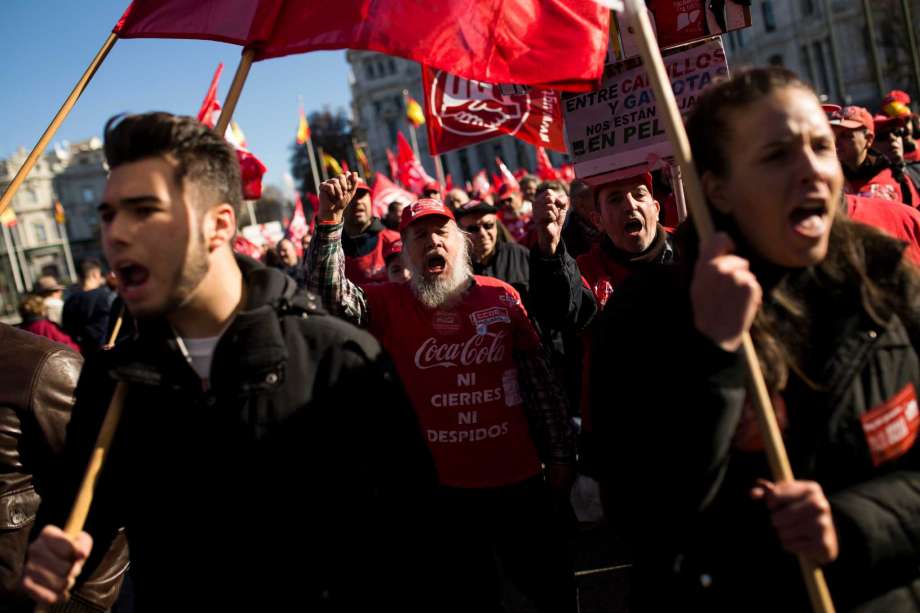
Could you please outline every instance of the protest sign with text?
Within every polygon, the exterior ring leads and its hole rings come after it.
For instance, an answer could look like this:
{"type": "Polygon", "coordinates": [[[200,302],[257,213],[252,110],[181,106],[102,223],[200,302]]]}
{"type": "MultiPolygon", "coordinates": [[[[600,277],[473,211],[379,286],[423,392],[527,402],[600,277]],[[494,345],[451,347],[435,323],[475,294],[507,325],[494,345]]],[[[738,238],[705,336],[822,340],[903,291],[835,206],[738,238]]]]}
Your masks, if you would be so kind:
{"type": "MultiPolygon", "coordinates": [[[[611,66],[601,88],[590,93],[566,96],[563,101],[569,150],[574,160],[576,175],[582,178],[648,164],[649,160],[671,155],[671,145],[666,136],[663,121],[659,119],[656,103],[647,72],[638,60],[633,59],[611,66]]],[[[715,78],[729,74],[721,39],[715,38],[696,45],[676,50],[664,58],[669,78],[681,112],[685,114],[692,108],[699,93],[711,84],[715,78]]]]}

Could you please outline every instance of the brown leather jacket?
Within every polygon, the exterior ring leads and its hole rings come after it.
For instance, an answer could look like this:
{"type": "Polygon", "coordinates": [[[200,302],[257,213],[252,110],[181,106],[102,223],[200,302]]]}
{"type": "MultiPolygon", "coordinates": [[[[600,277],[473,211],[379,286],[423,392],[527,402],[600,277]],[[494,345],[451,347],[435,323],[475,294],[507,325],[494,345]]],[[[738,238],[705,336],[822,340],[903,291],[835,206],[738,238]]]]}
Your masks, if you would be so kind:
{"type": "MultiPolygon", "coordinates": [[[[40,493],[47,486],[53,463],[63,450],[66,430],[74,400],[74,391],[83,361],[80,355],[64,346],[28,332],[0,323],[0,611],[31,611],[33,606],[19,586],[31,530],[41,498],[40,493]]],[[[109,609],[117,597],[128,560],[127,548],[123,538],[107,554],[105,562],[62,609],[91,611],[109,609]]]]}

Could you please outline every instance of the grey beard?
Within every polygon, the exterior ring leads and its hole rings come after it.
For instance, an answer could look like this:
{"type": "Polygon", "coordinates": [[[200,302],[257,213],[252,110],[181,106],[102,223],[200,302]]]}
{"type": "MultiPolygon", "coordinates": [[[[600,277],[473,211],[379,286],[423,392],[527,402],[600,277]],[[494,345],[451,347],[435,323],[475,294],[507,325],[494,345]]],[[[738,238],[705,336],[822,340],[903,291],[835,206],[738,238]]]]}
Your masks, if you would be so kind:
{"type": "Polygon", "coordinates": [[[473,274],[466,245],[457,255],[451,267],[451,274],[447,277],[439,276],[432,279],[426,279],[422,274],[422,270],[417,270],[410,264],[412,275],[409,283],[414,295],[427,308],[434,309],[450,303],[460,296],[466,288],[466,284],[473,274]]]}

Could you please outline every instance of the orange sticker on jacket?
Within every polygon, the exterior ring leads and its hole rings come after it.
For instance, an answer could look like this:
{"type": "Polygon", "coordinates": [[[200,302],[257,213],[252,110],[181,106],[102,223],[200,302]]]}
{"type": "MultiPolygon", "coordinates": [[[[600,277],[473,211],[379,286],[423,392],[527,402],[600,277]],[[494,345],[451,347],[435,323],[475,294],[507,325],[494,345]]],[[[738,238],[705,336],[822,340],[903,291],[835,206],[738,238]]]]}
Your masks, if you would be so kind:
{"type": "Polygon", "coordinates": [[[901,391],[881,405],[874,408],[860,417],[872,457],[875,466],[899,457],[908,451],[914,443],[920,429],[920,419],[916,391],[912,383],[908,383],[901,391]]]}

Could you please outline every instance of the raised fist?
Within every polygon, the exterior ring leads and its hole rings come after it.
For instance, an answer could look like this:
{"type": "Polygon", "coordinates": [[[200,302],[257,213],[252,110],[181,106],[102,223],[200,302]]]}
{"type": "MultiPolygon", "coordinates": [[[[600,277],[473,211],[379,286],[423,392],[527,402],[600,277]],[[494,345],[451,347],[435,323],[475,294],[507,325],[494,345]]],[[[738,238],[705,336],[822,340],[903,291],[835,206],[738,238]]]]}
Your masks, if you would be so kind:
{"type": "Polygon", "coordinates": [[[319,191],[319,206],[318,217],[320,221],[333,221],[340,224],[345,209],[349,204],[354,196],[357,188],[358,176],[356,172],[339,175],[321,183],[319,191]]]}
{"type": "Polygon", "coordinates": [[[561,239],[561,235],[569,205],[569,198],[562,190],[546,189],[538,193],[533,204],[533,214],[534,226],[537,232],[538,247],[543,255],[549,256],[554,255],[561,239]]]}

